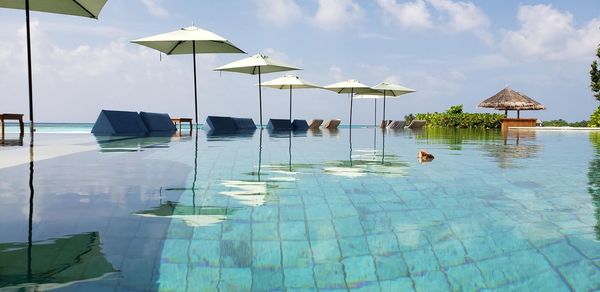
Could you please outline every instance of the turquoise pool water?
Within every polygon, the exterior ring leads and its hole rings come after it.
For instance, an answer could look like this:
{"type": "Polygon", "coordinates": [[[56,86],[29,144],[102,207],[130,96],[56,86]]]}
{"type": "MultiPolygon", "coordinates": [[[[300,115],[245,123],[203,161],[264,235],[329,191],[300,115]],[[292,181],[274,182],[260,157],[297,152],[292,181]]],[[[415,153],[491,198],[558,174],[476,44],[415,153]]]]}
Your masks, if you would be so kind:
{"type": "Polygon", "coordinates": [[[381,132],[378,128],[352,129],[352,145],[349,140],[349,129],[289,134],[260,131],[238,135],[215,135],[200,131],[197,137],[106,138],[64,131],[57,133],[38,132],[32,153],[27,146],[0,147],[0,287],[50,289],[70,291],[214,291],[331,290],[404,291],[489,290],[588,291],[600,288],[600,134],[585,132],[513,132],[504,138],[498,131],[445,130],[381,132]],[[420,148],[435,154],[433,162],[421,164],[415,156],[420,148]]]}

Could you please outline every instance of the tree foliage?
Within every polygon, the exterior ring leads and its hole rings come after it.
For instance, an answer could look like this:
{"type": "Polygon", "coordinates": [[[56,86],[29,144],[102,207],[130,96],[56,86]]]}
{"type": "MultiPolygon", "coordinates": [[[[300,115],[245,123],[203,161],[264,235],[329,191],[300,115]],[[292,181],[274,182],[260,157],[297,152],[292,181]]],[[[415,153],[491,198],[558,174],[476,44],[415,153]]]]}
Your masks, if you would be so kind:
{"type": "Polygon", "coordinates": [[[446,112],[440,113],[420,113],[415,115],[415,118],[419,120],[426,120],[427,122],[426,126],[434,128],[488,128],[486,129],[495,128],[500,128],[504,115],[500,114],[478,113],[464,113],[462,109],[462,105],[451,106],[446,112]]]}
{"type": "MultiPolygon", "coordinates": [[[[594,97],[598,100],[600,100],[600,70],[598,67],[598,60],[594,60],[591,65],[590,76],[591,81],[590,85],[591,89],[594,93],[594,97]]],[[[596,53],[596,57],[600,60],[600,46],[599,46],[596,53]]]]}

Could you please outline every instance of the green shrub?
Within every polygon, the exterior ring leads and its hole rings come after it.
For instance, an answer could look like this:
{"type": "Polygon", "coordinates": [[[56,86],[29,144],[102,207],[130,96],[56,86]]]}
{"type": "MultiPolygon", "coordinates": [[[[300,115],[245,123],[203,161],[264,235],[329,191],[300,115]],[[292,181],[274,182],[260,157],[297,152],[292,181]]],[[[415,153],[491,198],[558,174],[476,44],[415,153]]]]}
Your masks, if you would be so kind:
{"type": "Polygon", "coordinates": [[[542,123],[543,126],[550,127],[561,127],[568,126],[569,124],[568,122],[562,119],[560,119],[556,120],[544,121],[542,123]]]}
{"type": "Polygon", "coordinates": [[[458,106],[453,106],[444,113],[420,113],[415,115],[415,118],[419,120],[423,120],[427,121],[426,127],[439,128],[485,128],[489,129],[494,128],[500,128],[504,115],[500,114],[480,113],[464,113],[462,109],[463,105],[456,105],[458,106]]]}
{"type": "Polygon", "coordinates": [[[462,114],[463,112],[463,105],[461,104],[459,105],[451,106],[446,112],[446,113],[451,114],[462,114]]]}
{"type": "Polygon", "coordinates": [[[600,107],[598,107],[592,114],[590,117],[590,121],[588,122],[588,126],[591,127],[600,127],[600,107]]]}
{"type": "Polygon", "coordinates": [[[588,121],[582,120],[584,121],[570,123],[562,119],[557,119],[559,120],[542,121],[542,126],[549,127],[567,127],[565,126],[572,127],[587,127],[588,125],[588,121]]]}

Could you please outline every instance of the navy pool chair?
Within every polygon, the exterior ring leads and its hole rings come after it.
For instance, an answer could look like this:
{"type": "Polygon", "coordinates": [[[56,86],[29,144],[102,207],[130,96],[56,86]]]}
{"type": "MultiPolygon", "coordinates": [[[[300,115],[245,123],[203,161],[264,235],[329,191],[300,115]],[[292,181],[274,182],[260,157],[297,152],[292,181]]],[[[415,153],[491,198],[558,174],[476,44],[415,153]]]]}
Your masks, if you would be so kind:
{"type": "Polygon", "coordinates": [[[209,131],[224,132],[249,131],[255,130],[257,128],[255,124],[252,119],[248,118],[237,118],[218,116],[208,116],[206,120],[206,125],[209,131]]]}
{"type": "Polygon", "coordinates": [[[91,131],[94,135],[101,136],[134,136],[138,137],[145,136],[170,136],[177,130],[172,122],[168,114],[164,113],[158,113],[142,112],[140,113],[128,111],[102,110],[99,115],[91,131]]]}

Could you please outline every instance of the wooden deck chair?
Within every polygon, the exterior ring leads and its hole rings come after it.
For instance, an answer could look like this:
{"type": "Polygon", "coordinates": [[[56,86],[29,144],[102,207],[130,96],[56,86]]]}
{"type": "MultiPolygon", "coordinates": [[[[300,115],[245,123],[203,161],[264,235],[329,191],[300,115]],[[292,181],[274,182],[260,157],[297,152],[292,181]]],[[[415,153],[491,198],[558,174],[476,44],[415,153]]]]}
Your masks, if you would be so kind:
{"type": "Polygon", "coordinates": [[[405,121],[394,121],[390,123],[387,128],[390,129],[403,129],[405,126],[405,121]]]}
{"type": "Polygon", "coordinates": [[[323,120],[321,119],[312,119],[314,120],[310,120],[309,123],[308,128],[311,129],[318,129],[321,125],[323,122],[323,120]]]}
{"type": "Polygon", "coordinates": [[[425,126],[426,122],[425,120],[413,120],[407,127],[407,128],[412,129],[421,129],[425,126]]]}
{"type": "Polygon", "coordinates": [[[325,123],[323,127],[329,129],[337,129],[341,122],[341,120],[339,119],[335,119],[325,122],[325,123]]]}

